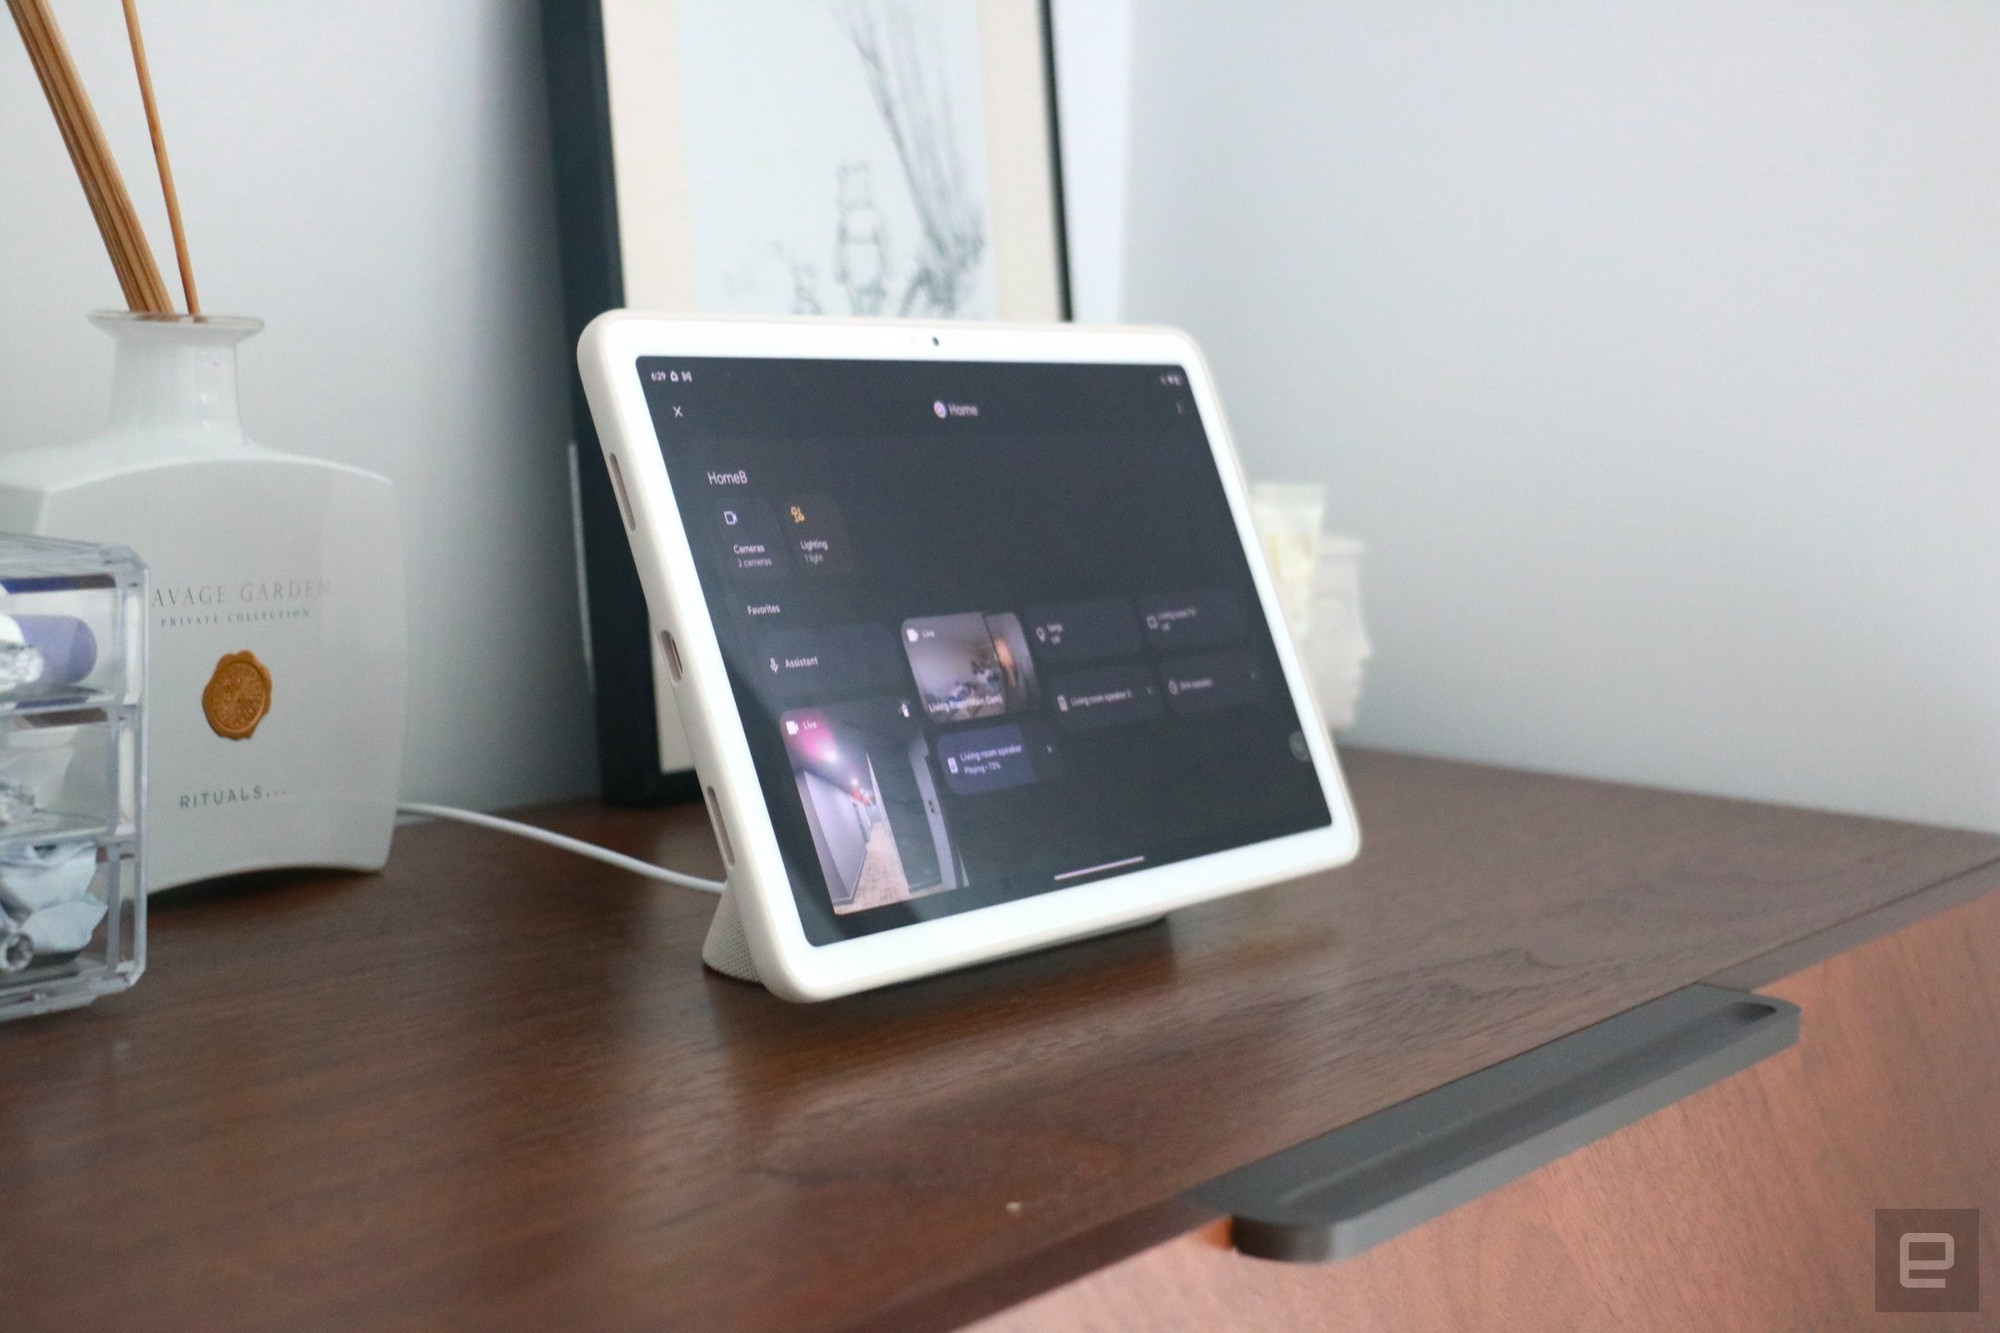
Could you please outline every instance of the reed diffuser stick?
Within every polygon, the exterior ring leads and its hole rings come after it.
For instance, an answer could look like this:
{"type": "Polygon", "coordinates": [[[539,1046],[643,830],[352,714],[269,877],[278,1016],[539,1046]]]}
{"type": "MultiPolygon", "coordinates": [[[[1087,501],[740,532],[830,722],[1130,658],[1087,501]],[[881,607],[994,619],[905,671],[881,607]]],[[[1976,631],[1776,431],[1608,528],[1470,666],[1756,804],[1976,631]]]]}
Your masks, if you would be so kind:
{"type": "Polygon", "coordinates": [[[200,315],[200,307],[189,255],[178,197],[157,105],[135,0],[123,0],[125,20],[166,207],[187,309],[189,315],[200,315]]]}
{"type": "Polygon", "coordinates": [[[41,0],[33,0],[16,8],[16,15],[95,217],[98,222],[129,305],[136,310],[167,309],[164,283],[148,279],[150,252],[80,82],[51,15],[41,0]]]}
{"type": "Polygon", "coordinates": [[[171,313],[172,302],[96,116],[46,0],[7,0],[105,243],[129,309],[144,313],[171,313]]]}
{"type": "Polygon", "coordinates": [[[132,309],[141,308],[145,300],[104,192],[101,175],[90,160],[91,142],[88,133],[77,133],[78,119],[74,102],[75,78],[58,35],[52,42],[41,21],[47,16],[39,7],[9,2],[12,11],[83,188],[88,203],[104,237],[121,289],[132,309]]]}

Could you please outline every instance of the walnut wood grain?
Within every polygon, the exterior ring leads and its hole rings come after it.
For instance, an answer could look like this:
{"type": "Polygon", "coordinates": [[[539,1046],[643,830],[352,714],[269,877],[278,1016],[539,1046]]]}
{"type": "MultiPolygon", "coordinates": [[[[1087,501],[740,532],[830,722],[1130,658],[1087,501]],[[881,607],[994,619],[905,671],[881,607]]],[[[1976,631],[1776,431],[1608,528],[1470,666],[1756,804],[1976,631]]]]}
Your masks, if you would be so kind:
{"type": "Polygon", "coordinates": [[[1221,1329],[1291,1333],[1444,1333],[1501,1329],[1656,1331],[1739,1329],[1778,1333],[1898,1327],[1993,1329],[2000,1319],[2000,1011],[2000,893],[1992,893],[1766,987],[1806,1011],[1799,1045],[1380,1247],[1335,1265],[1307,1266],[1263,1262],[1232,1253],[1220,1221],[980,1323],[970,1333],[1212,1333],[1221,1329]],[[1891,1316],[1874,1312],[1873,1213],[1876,1208],[1982,1208],[1984,1313],[1891,1316]]]}
{"type": "MultiPolygon", "coordinates": [[[[1349,754],[1366,846],[1350,869],[1184,912],[1162,925],[827,1005],[797,1008],[696,966],[712,900],[478,829],[407,827],[381,876],[274,876],[172,895],[155,905],[151,971],[136,990],[72,1014],[0,1026],[0,1196],[7,1210],[5,1318],[9,1328],[923,1328],[959,1323],[1025,1296],[1191,1224],[1172,1201],[1194,1184],[1636,1004],[1951,879],[1995,873],[2000,840],[1978,835],[1374,753],[1349,754]]],[[[573,805],[538,813],[548,825],[708,875],[720,870],[699,808],[632,812],[573,805]]]]}

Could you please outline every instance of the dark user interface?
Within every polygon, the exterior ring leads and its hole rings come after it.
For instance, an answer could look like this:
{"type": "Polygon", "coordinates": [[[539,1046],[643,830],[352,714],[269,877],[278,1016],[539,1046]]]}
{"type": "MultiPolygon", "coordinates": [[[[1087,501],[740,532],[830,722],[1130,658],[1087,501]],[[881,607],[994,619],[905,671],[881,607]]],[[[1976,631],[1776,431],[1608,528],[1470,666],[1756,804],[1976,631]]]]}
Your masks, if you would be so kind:
{"type": "Polygon", "coordinates": [[[1330,822],[1205,436],[1180,367],[1091,366],[642,358],[638,366],[808,937],[818,945],[1323,826],[1330,822]]]}

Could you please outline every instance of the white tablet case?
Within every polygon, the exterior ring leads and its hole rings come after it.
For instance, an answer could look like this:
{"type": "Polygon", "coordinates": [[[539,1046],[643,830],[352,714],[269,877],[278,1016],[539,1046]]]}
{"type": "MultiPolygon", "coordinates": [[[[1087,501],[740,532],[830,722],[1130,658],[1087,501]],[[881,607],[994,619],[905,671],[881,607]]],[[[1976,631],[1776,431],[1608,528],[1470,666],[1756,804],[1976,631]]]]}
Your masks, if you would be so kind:
{"type": "MultiPolygon", "coordinates": [[[[1297,712],[1321,766],[1331,825],[1183,862],[906,926],[898,930],[800,950],[796,907],[771,945],[819,975],[789,977],[777,992],[795,1000],[829,997],[1134,926],[1177,908],[1342,863],[1358,851],[1358,831],[1328,734],[1321,726],[1290,637],[1282,628],[1259,543],[1247,541],[1244,548],[1297,712]],[[1041,921],[1032,914],[1048,910],[1050,895],[1075,904],[1041,921]],[[936,944],[936,954],[895,957],[893,940],[914,950],[936,944]],[[821,964],[843,950],[864,963],[821,964]],[[1154,887],[1141,894],[1132,885],[1141,880],[1154,887]]],[[[688,355],[802,356],[838,352],[896,360],[929,352],[939,336],[961,339],[968,360],[1035,361],[1039,339],[1060,338],[1061,352],[1049,361],[1094,359],[1095,339],[1141,337],[1171,344],[1146,348],[1147,356],[1175,356],[1200,369],[1195,393],[1211,395],[1204,410],[1227,481],[1243,506],[1245,487],[1197,350],[1175,331],[1048,328],[694,317],[688,324],[707,325],[694,347],[678,335],[675,350],[688,355]],[[884,355],[891,338],[902,351],[884,355]]],[[[652,345],[648,326],[673,327],[678,319],[616,312],[596,320],[580,346],[580,362],[607,440],[643,440],[620,473],[659,468],[653,427],[636,378],[636,356],[671,353],[652,345]]],[[[764,796],[740,736],[711,717],[691,730],[707,735],[717,769],[708,775],[712,817],[726,858],[738,866],[755,855],[765,881],[791,886],[772,833],[748,817],[751,808],[767,823],[764,796]]],[[[770,986],[757,966],[734,885],[722,895],[703,946],[703,961],[721,974],[770,986]]],[[[709,611],[689,568],[681,597],[705,621],[709,611]]],[[[686,564],[685,554],[661,550],[647,560],[650,576],[668,577],[659,562],[686,564]]],[[[657,493],[648,507],[628,500],[637,515],[675,502],[657,493]]],[[[633,541],[650,545],[654,536],[635,524],[633,541]]],[[[700,634],[718,654],[713,628],[703,625],[700,634]]],[[[950,361],[958,354],[949,346],[933,354],[950,361]]],[[[1238,511],[1239,533],[1248,520],[1246,507],[1238,511]]],[[[614,508],[621,536],[628,520],[614,508]]],[[[639,489],[643,475],[623,484],[639,489]]]]}

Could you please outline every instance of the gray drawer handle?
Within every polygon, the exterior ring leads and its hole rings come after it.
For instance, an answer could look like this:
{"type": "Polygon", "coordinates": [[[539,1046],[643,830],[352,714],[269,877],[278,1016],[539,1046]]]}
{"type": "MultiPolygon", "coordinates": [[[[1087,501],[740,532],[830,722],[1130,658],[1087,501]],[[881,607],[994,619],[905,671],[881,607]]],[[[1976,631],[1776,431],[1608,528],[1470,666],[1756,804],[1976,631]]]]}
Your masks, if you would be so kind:
{"type": "Polygon", "coordinates": [[[1704,985],[1692,985],[1237,1170],[1191,1193],[1194,1202],[1231,1215],[1233,1244],[1245,1254],[1297,1262],[1319,1262],[1351,1256],[1463,1204],[1792,1045],[1799,1037],[1800,1011],[1785,1001],[1704,985]]]}

